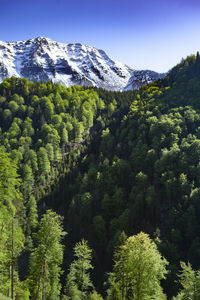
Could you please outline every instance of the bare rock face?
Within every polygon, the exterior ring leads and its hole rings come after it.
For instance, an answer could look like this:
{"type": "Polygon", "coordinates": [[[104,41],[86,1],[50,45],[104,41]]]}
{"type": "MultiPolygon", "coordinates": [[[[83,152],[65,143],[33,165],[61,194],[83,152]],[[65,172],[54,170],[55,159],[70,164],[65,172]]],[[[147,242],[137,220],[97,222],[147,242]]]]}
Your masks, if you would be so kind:
{"type": "Polygon", "coordinates": [[[50,80],[55,83],[63,84],[68,87],[76,84],[91,87],[95,86],[110,90],[126,90],[137,89],[160,78],[164,77],[165,74],[160,74],[152,71],[146,70],[141,71],[135,70],[124,64],[110,59],[104,51],[78,43],[74,44],[68,44],[58,43],[47,38],[41,37],[25,41],[13,42],[4,42],[0,41],[0,81],[12,76],[19,77],[25,77],[32,81],[41,81],[46,82],[50,80]]]}

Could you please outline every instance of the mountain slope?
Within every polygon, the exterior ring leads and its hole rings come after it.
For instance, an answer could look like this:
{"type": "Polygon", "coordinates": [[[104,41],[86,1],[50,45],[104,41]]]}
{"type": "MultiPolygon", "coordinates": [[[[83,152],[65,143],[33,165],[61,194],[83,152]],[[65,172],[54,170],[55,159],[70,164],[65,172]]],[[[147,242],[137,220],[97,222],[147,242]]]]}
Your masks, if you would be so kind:
{"type": "MultiPolygon", "coordinates": [[[[11,77],[0,84],[0,143],[9,154],[10,159],[18,165],[21,179],[21,191],[23,195],[23,201],[17,204],[26,240],[27,250],[32,247],[37,218],[47,209],[52,208],[64,217],[65,230],[69,233],[64,243],[66,256],[64,262],[66,274],[71,259],[72,246],[84,237],[94,251],[94,282],[99,291],[103,291],[103,281],[105,281],[105,273],[112,269],[112,255],[123,230],[129,236],[143,231],[155,236],[162,254],[169,262],[169,271],[164,287],[169,299],[177,293],[177,276],[181,261],[189,261],[195,269],[200,269],[200,222],[199,217],[200,209],[200,58],[198,54],[188,58],[172,69],[166,77],[137,91],[113,92],[95,88],[96,91],[77,86],[67,88],[63,85],[49,83],[30,82],[26,79],[11,77]]],[[[22,254],[22,264],[19,274],[21,278],[25,279],[28,266],[26,259],[22,254]]],[[[5,157],[9,173],[11,168],[9,160],[5,157]]],[[[6,261],[7,277],[9,281],[9,266],[6,261]]],[[[6,286],[2,284],[0,292],[6,286]]],[[[0,214],[5,217],[2,209],[0,214]]]]}
{"type": "MultiPolygon", "coordinates": [[[[200,204],[199,200],[200,190],[200,136],[199,132],[200,124],[200,116],[199,112],[200,104],[200,62],[199,55],[188,58],[179,65],[172,69],[166,78],[143,88],[137,91],[128,113],[120,121],[119,116],[102,131],[100,135],[95,136],[74,173],[64,181],[57,196],[54,195],[54,205],[61,203],[60,211],[68,211],[66,220],[70,238],[75,242],[83,237],[87,238],[96,252],[98,270],[96,274],[101,274],[103,265],[108,270],[111,263],[111,254],[118,238],[123,230],[129,235],[143,231],[160,238],[159,247],[162,253],[170,263],[169,272],[165,286],[168,296],[171,297],[177,293],[177,275],[180,260],[190,261],[195,268],[200,268],[200,256],[199,252],[200,242],[200,224],[199,220],[200,204]]],[[[97,278],[98,283],[102,279],[97,278]]],[[[102,93],[101,98],[105,98],[102,93]]]]}
{"type": "Polygon", "coordinates": [[[149,70],[137,71],[122,63],[110,59],[104,51],[78,43],[74,44],[68,44],[58,43],[47,38],[41,37],[25,41],[13,42],[4,42],[0,41],[0,81],[2,81],[7,77],[15,76],[16,77],[25,77],[32,81],[42,81],[46,82],[50,80],[55,83],[61,83],[68,87],[75,84],[90,87],[95,86],[110,90],[126,90],[137,89],[162,77],[166,74],[160,74],[149,70]]]}

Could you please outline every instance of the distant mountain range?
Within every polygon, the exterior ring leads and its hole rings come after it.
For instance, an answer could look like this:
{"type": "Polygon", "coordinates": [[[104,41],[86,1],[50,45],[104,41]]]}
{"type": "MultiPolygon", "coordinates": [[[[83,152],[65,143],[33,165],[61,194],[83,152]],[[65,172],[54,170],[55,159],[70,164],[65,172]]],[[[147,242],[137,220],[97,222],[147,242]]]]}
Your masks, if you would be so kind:
{"type": "Polygon", "coordinates": [[[0,82],[6,78],[11,76],[27,78],[32,81],[42,81],[46,82],[51,79],[54,83],[61,83],[68,87],[74,84],[91,87],[95,86],[110,90],[128,90],[137,89],[144,85],[155,81],[160,78],[166,75],[147,70],[136,70],[120,62],[112,60],[108,56],[103,50],[99,50],[93,47],[87,46],[80,43],[68,44],[59,43],[43,37],[38,38],[30,39],[26,41],[10,42],[6,42],[0,41],[0,82]]]}

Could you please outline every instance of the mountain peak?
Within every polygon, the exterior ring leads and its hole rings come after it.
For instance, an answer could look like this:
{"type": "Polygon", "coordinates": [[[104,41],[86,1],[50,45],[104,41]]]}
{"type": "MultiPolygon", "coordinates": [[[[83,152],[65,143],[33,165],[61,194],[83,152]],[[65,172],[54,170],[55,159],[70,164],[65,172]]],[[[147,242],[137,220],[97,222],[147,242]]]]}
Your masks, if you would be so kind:
{"type": "Polygon", "coordinates": [[[154,81],[164,76],[160,74],[150,71],[136,71],[124,64],[113,60],[102,50],[99,50],[94,47],[87,46],[80,43],[74,43],[66,44],[57,42],[45,37],[39,36],[26,41],[10,42],[0,42],[0,81],[2,81],[7,77],[15,76],[16,77],[25,77],[33,81],[46,81],[50,80],[69,86],[74,85],[95,86],[110,90],[123,90],[139,88],[143,85],[154,81]]]}

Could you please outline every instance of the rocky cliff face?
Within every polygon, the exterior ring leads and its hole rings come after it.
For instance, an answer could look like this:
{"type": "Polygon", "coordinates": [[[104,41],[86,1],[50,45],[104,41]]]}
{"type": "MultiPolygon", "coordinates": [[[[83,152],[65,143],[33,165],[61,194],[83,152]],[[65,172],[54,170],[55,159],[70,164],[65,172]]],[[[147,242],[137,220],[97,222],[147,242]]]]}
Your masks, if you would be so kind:
{"type": "Polygon", "coordinates": [[[78,43],[74,44],[67,44],[59,43],[43,37],[36,38],[25,41],[13,42],[4,42],[0,41],[0,81],[12,76],[19,77],[25,77],[32,81],[46,81],[51,80],[55,83],[60,83],[69,86],[74,85],[95,86],[111,90],[127,90],[140,88],[142,86],[163,77],[166,74],[161,74],[147,70],[138,71],[122,63],[111,60],[104,51],[78,43]]]}

